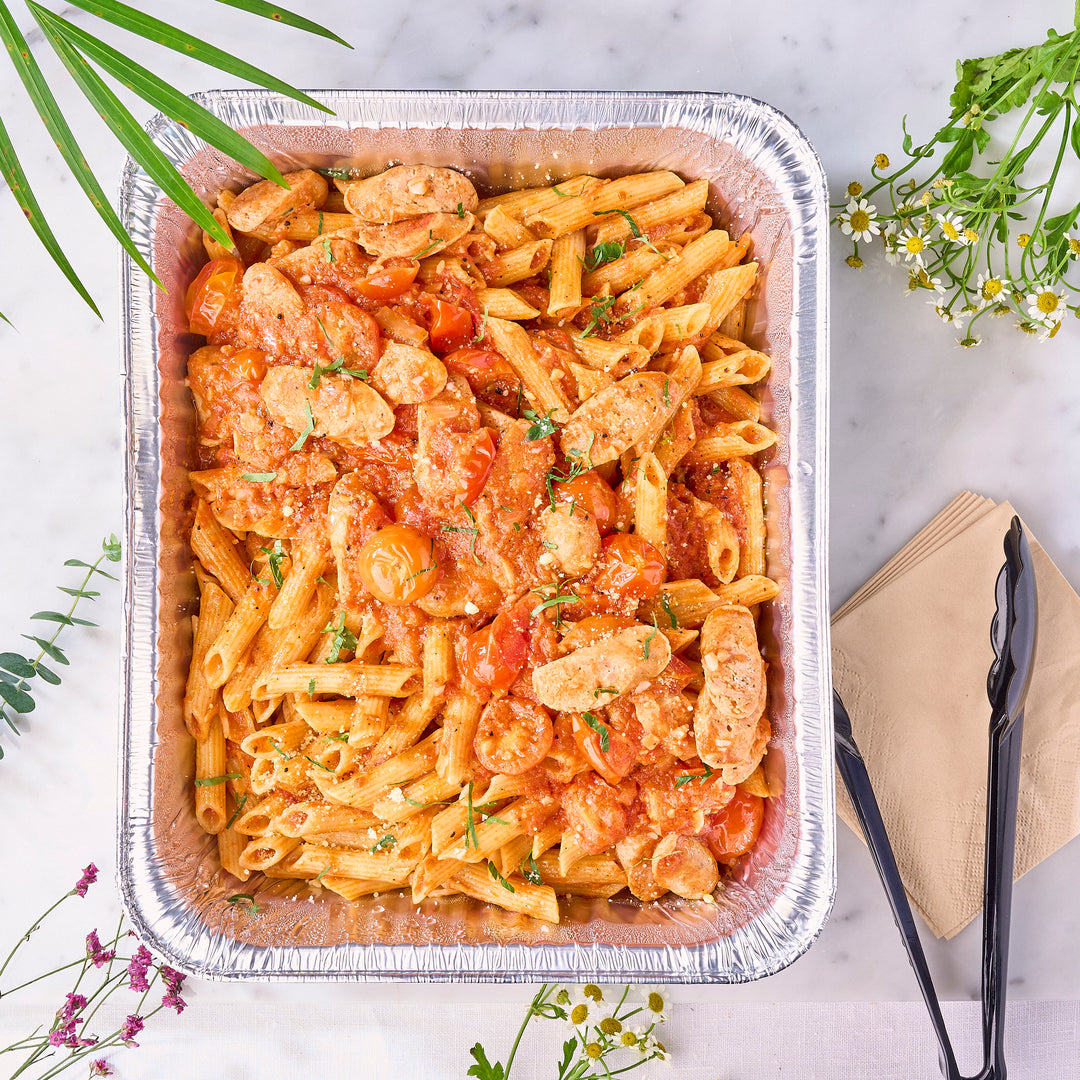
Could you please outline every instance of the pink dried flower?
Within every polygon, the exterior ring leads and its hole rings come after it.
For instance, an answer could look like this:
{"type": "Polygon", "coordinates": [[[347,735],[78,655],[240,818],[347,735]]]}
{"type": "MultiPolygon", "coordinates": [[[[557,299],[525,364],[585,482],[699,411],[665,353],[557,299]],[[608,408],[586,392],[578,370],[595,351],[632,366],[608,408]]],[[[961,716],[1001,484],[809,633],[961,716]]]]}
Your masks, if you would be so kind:
{"type": "Polygon", "coordinates": [[[153,959],[151,954],[145,946],[140,945],[129,964],[128,971],[130,989],[140,992],[145,992],[149,990],[149,983],[146,976],[153,959]]]}
{"type": "Polygon", "coordinates": [[[127,1017],[120,1031],[120,1037],[126,1046],[131,1047],[136,1047],[140,1044],[134,1041],[134,1036],[141,1032],[144,1026],[144,1020],[136,1014],[132,1014],[127,1017]]]}
{"type": "Polygon", "coordinates": [[[55,1047],[66,1046],[74,1049],[96,1045],[97,1039],[92,1037],[83,1039],[78,1036],[76,1026],[84,1021],[78,1014],[87,1004],[87,998],[80,994],[68,993],[63,1008],[57,1012],[53,1030],[49,1032],[48,1044],[55,1047]]]}
{"type": "Polygon", "coordinates": [[[79,897],[85,897],[89,887],[97,881],[98,869],[95,864],[91,863],[83,871],[83,873],[76,885],[74,891],[79,897]]]}
{"type": "Polygon", "coordinates": [[[112,1071],[105,1059],[99,1059],[91,1062],[89,1076],[94,1077],[98,1076],[105,1077],[113,1075],[112,1071]]]}
{"type": "Polygon", "coordinates": [[[178,1016],[186,1007],[186,1002],[174,991],[171,990],[162,997],[162,1006],[174,1009],[178,1016]]]}
{"type": "Polygon", "coordinates": [[[103,950],[96,929],[90,932],[86,938],[87,957],[93,962],[94,966],[99,968],[116,958],[116,950],[103,950]]]}

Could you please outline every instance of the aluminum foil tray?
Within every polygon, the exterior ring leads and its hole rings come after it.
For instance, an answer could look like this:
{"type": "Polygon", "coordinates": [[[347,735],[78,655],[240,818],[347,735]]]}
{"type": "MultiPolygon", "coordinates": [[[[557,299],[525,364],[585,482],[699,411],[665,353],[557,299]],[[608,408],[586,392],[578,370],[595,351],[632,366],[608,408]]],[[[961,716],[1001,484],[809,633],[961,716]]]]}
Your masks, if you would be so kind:
{"type": "MultiPolygon", "coordinates": [[[[175,967],[205,978],[254,979],[740,982],[774,973],[805,952],[825,924],[835,888],[835,839],[827,604],[827,225],[825,177],[813,149],[795,125],[765,103],[729,94],[316,91],[336,113],[332,118],[271,93],[244,90],[198,94],[197,99],[260,146],[281,169],[348,165],[373,173],[397,162],[453,165],[465,171],[483,192],[546,183],[586,171],[603,176],[661,168],[711,180],[710,210],[734,235],[749,230],[764,275],[748,314],[747,339],[774,357],[762,412],[781,437],[766,471],[768,571],[782,586],[763,623],[774,736],[767,759],[773,790],[759,846],[713,905],[668,897],[658,902],[563,900],[563,922],[551,927],[465,899],[428,901],[417,908],[398,893],[349,902],[308,887],[254,879],[242,886],[219,868],[215,842],[196,826],[191,797],[194,755],[180,715],[196,590],[187,539],[193,505],[186,477],[194,440],[194,410],[184,383],[186,355],[202,342],[186,333],[184,290],[205,258],[197,230],[130,160],[122,175],[121,217],[167,288],[160,291],[125,259],[122,270],[123,369],[126,428],[125,658],[120,775],[119,870],[123,899],[138,933],[175,967]],[[226,899],[239,892],[256,893],[261,911],[254,916],[226,899]]],[[[147,129],[164,153],[208,200],[221,187],[241,188],[254,177],[160,116],[147,129]]]]}

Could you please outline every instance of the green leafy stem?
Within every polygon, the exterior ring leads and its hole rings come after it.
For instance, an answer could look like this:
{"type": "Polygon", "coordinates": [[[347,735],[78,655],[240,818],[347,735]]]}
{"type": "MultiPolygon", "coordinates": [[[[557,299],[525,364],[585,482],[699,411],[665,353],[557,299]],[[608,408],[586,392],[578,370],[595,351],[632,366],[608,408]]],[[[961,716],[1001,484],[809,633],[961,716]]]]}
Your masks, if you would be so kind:
{"type": "MultiPolygon", "coordinates": [[[[103,79],[100,72],[255,173],[287,188],[287,183],[266,155],[204,108],[122,52],[32,0],[25,0],[27,9],[82,94],[130,154],[167,195],[213,238],[231,250],[231,239],[206,206],[103,79]]],[[[127,232],[87,162],[57,100],[5,0],[0,0],[0,38],[30,99],[69,170],[100,217],[134,262],[160,285],[151,268],[127,232]]],[[[332,110],[279,78],[180,29],[116,0],[70,0],[70,5],[165,48],[328,113],[332,110]]],[[[0,168],[10,190],[41,244],[88,306],[101,317],[92,296],[69,261],[40,207],[6,127],[0,120],[0,168]]],[[[348,47],[348,43],[321,25],[263,0],[215,0],[221,4],[327,38],[348,47]]]]}
{"type": "MultiPolygon", "coordinates": [[[[15,716],[28,714],[36,708],[33,693],[36,677],[51,685],[60,685],[62,678],[42,661],[47,657],[58,665],[69,665],[65,652],[55,643],[66,626],[96,626],[94,622],[74,616],[80,601],[96,599],[100,594],[88,588],[96,575],[115,581],[115,577],[100,567],[103,561],[117,563],[121,556],[120,541],[112,534],[102,545],[102,552],[93,564],[77,559],[69,559],[63,565],[85,569],[85,574],[78,587],[58,586],[61,591],[72,598],[67,612],[47,610],[37,612],[29,618],[54,625],[55,629],[49,638],[28,634],[21,635],[39,647],[34,659],[15,651],[0,652],[0,716],[17,736],[21,733],[15,722],[15,716]]],[[[4,750],[0,745],[0,759],[4,750]]]]}

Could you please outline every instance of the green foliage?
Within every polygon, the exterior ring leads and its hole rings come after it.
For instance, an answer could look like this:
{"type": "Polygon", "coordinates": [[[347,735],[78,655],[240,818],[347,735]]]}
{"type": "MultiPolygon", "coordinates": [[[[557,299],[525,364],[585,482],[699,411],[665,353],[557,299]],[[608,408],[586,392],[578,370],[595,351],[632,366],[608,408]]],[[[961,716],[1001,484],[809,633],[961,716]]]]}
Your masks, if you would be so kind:
{"type": "MultiPolygon", "coordinates": [[[[70,664],[66,654],[55,642],[65,627],[97,625],[91,621],[78,617],[74,613],[81,601],[95,599],[101,594],[87,587],[96,575],[115,581],[115,577],[101,568],[102,561],[119,562],[121,555],[120,541],[112,534],[102,545],[102,553],[93,564],[76,559],[66,560],[65,565],[87,571],[78,587],[58,586],[59,590],[73,599],[67,611],[41,610],[29,617],[33,620],[56,625],[50,638],[27,634],[21,635],[38,646],[37,655],[32,659],[18,652],[10,651],[0,653],[0,717],[17,736],[21,733],[15,721],[17,716],[29,714],[37,706],[33,696],[35,677],[54,686],[61,683],[61,676],[43,663],[45,656],[63,667],[70,664]]],[[[4,750],[0,745],[0,759],[4,750]]]]}
{"type": "Polygon", "coordinates": [[[834,204],[834,222],[854,242],[848,265],[859,269],[863,264],[859,246],[880,239],[888,261],[907,265],[909,292],[927,291],[940,319],[966,331],[959,344],[970,347],[981,341],[971,328],[989,315],[1014,315],[1017,327],[1043,341],[1057,334],[1068,311],[1079,314],[1078,285],[1069,279],[1080,256],[1080,237],[1076,233],[1080,207],[1075,194],[1056,187],[1065,154],[1080,158],[1080,112],[1075,93],[1080,71],[1080,6],[1076,30],[1062,36],[1051,29],[1042,44],[1008,50],[996,56],[958,61],[949,118],[926,142],[918,146],[902,121],[904,161],[894,170],[887,155],[878,153],[871,171],[873,184],[850,183],[846,203],[834,204]],[[1017,129],[1004,150],[992,145],[993,125],[1010,113],[1017,129]],[[1029,180],[1025,172],[1040,147],[1053,159],[1048,171],[1029,180]],[[874,199],[887,198],[890,206],[880,210],[874,199]]]}
{"type": "MultiPolygon", "coordinates": [[[[25,0],[26,6],[80,91],[132,156],[163,191],[202,228],[227,248],[233,247],[226,232],[105,81],[97,70],[254,172],[286,187],[280,173],[262,152],[208,111],[123,52],[32,0],[25,0]]],[[[149,264],[128,235],[87,162],[56,98],[5,1],[0,0],[0,37],[29,98],[70,171],[98,215],[140,269],[154,277],[149,264]]],[[[148,40],[223,71],[326,111],[331,111],[291,85],[213,45],[116,0],[73,0],[73,6],[148,40]]],[[[6,127],[0,121],[0,163],[5,181],[38,239],[57,266],[94,313],[101,316],[90,293],[71,264],[41,210],[6,127]]],[[[220,3],[348,45],[340,38],[319,24],[262,0],[216,0],[220,3]]]]}

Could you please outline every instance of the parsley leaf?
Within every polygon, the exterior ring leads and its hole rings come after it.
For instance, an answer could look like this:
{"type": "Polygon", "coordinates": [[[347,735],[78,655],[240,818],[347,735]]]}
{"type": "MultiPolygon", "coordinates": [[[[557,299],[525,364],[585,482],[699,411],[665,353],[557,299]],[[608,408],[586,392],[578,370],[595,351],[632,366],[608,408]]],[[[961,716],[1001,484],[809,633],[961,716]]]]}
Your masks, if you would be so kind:
{"type": "Polygon", "coordinates": [[[522,860],[519,868],[523,877],[532,884],[537,885],[543,885],[543,880],[538,865],[531,852],[526,858],[522,860]]]}
{"type": "Polygon", "coordinates": [[[228,904],[235,905],[245,906],[251,915],[256,915],[261,911],[261,907],[256,903],[253,894],[241,893],[232,895],[226,899],[228,904]]]}
{"type": "Polygon", "coordinates": [[[386,850],[395,846],[398,840],[393,835],[387,834],[374,844],[370,850],[373,855],[382,850],[386,850]]]}
{"type": "Polygon", "coordinates": [[[305,427],[300,436],[290,449],[294,451],[302,450],[309,436],[314,432],[315,426],[315,420],[313,416],[310,402],[305,399],[304,406],[304,410],[307,422],[305,427]]]}
{"type": "Polygon", "coordinates": [[[584,712],[582,716],[586,723],[599,735],[601,752],[607,755],[610,745],[608,727],[591,712],[584,712]]]}
{"type": "Polygon", "coordinates": [[[417,259],[422,258],[443,243],[442,238],[434,238],[433,231],[429,229],[429,240],[432,241],[413,257],[417,259]]]}
{"type": "Polygon", "coordinates": [[[196,787],[203,787],[216,786],[225,783],[229,780],[241,779],[241,774],[237,773],[229,773],[212,777],[196,778],[194,782],[196,787]]]}
{"type": "Polygon", "coordinates": [[[526,433],[525,440],[529,442],[540,440],[556,433],[558,428],[551,416],[557,410],[553,407],[543,417],[533,410],[527,408],[522,414],[524,418],[532,421],[532,425],[526,433]]]}
{"type": "Polygon", "coordinates": [[[324,662],[330,664],[341,662],[340,654],[342,650],[355,651],[358,643],[357,638],[345,625],[345,613],[341,611],[339,623],[336,627],[332,622],[327,625],[323,633],[333,633],[331,644],[331,650],[324,662]]]}
{"type": "Polygon", "coordinates": [[[616,241],[606,241],[594,246],[583,262],[585,272],[592,272],[600,266],[621,258],[625,253],[625,243],[616,241]]]}
{"type": "Polygon", "coordinates": [[[273,472],[251,473],[243,473],[241,479],[247,482],[258,483],[268,483],[277,478],[277,471],[273,472]]]}
{"type": "Polygon", "coordinates": [[[705,773],[692,773],[680,774],[675,778],[674,787],[678,788],[693,781],[705,781],[714,775],[714,770],[707,765],[703,765],[705,773]]]}
{"type": "Polygon", "coordinates": [[[465,215],[465,211],[463,205],[463,203],[459,201],[456,206],[454,212],[459,219],[463,219],[465,215]]]}
{"type": "Polygon", "coordinates": [[[503,888],[512,893],[517,892],[514,887],[499,871],[490,859],[488,863],[489,872],[492,878],[502,885],[503,888]]]}
{"type": "Polygon", "coordinates": [[[232,815],[225,826],[227,832],[239,818],[246,804],[248,796],[245,792],[239,799],[232,815]]]}
{"type": "Polygon", "coordinates": [[[280,539],[277,539],[273,549],[263,546],[259,550],[268,555],[268,564],[275,586],[280,590],[284,582],[284,578],[281,571],[281,566],[286,557],[282,547],[280,539]]]}
{"type": "Polygon", "coordinates": [[[658,632],[658,628],[655,621],[655,615],[654,618],[653,630],[645,640],[643,644],[643,659],[649,660],[651,644],[658,632]]]}
{"type": "MultiPolygon", "coordinates": [[[[328,263],[332,263],[336,261],[332,251],[329,239],[324,238],[321,243],[328,263]]],[[[321,232],[321,219],[320,221],[320,234],[321,232]]],[[[320,211],[320,220],[322,216],[320,211]]]]}
{"type": "Polygon", "coordinates": [[[670,606],[668,594],[661,590],[660,598],[661,606],[670,621],[672,630],[677,627],[677,620],[670,606]]]}
{"type": "Polygon", "coordinates": [[[469,1068],[466,1075],[474,1077],[478,1080],[505,1080],[506,1076],[503,1065],[499,1062],[489,1063],[483,1045],[478,1042],[468,1051],[476,1063],[469,1068]]]}

